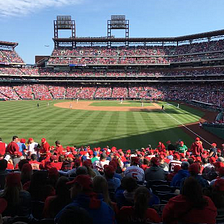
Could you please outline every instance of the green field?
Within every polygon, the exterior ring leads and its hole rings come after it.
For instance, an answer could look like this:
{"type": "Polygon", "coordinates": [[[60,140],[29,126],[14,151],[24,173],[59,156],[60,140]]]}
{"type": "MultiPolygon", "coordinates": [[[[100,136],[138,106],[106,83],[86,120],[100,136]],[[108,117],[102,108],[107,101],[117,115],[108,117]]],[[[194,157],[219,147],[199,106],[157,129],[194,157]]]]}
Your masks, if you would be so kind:
{"type": "MultiPolygon", "coordinates": [[[[0,101],[0,135],[6,143],[10,142],[12,136],[17,135],[21,138],[27,139],[33,137],[35,141],[40,142],[41,138],[45,137],[52,146],[56,140],[60,140],[63,146],[74,146],[89,145],[92,147],[97,147],[114,146],[125,149],[133,149],[145,147],[150,143],[153,147],[157,146],[159,141],[167,142],[167,140],[176,141],[181,138],[188,146],[194,140],[178,127],[178,121],[184,124],[198,121],[203,114],[201,111],[182,105],[180,110],[173,105],[168,105],[164,103],[166,109],[165,112],[161,111],[130,112],[104,111],[90,111],[66,109],[55,107],[54,103],[63,102],[61,101],[50,101],[50,107],[47,106],[48,101],[0,101]],[[41,106],[37,109],[37,103],[41,106]]],[[[119,106],[118,101],[95,101],[90,105],[106,106],[115,104],[119,106]]],[[[140,102],[124,102],[121,106],[136,106],[136,103],[140,106],[140,102]]]]}
{"type": "MultiPolygon", "coordinates": [[[[141,107],[141,102],[139,101],[125,101],[122,103],[120,103],[120,100],[116,100],[118,101],[96,101],[91,103],[91,106],[110,106],[125,107],[131,107],[129,106],[136,107],[141,107]]],[[[143,101],[144,106],[153,106],[153,104],[149,102],[143,101]]]]}

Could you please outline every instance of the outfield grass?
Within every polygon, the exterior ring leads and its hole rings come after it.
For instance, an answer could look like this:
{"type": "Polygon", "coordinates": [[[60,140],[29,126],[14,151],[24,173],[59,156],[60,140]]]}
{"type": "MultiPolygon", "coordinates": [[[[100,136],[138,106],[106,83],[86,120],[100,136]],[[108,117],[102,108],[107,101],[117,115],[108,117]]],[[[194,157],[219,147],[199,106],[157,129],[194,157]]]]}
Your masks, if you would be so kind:
{"type": "MultiPolygon", "coordinates": [[[[189,146],[192,143],[193,139],[180,129],[177,122],[167,115],[167,113],[179,121],[184,124],[198,121],[203,114],[202,112],[186,106],[181,105],[181,109],[177,109],[175,106],[164,104],[166,109],[166,114],[162,111],[138,112],[98,111],[73,110],[69,109],[54,107],[53,104],[63,101],[50,101],[50,107],[47,106],[47,101],[9,101],[5,102],[0,102],[0,135],[6,143],[10,142],[12,136],[17,135],[21,138],[27,139],[33,137],[35,141],[40,142],[41,137],[45,137],[52,146],[56,140],[60,140],[63,146],[84,145],[90,145],[94,147],[98,146],[102,147],[115,145],[119,148],[128,149],[134,149],[147,146],[150,143],[153,147],[157,146],[159,141],[167,142],[167,140],[176,141],[180,139],[184,140],[189,146]],[[38,109],[36,104],[39,103],[40,107],[38,109]]],[[[112,101],[100,102],[98,101],[94,103],[99,103],[106,107],[108,103],[117,103],[117,101],[112,101]]],[[[133,106],[137,102],[132,102],[133,106]]]]}

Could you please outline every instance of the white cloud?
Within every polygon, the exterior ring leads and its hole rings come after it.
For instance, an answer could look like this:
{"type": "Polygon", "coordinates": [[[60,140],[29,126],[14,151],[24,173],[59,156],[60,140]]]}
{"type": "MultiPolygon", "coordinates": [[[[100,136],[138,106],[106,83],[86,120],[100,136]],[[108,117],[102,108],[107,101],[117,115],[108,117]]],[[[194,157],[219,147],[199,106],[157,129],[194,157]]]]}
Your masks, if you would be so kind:
{"type": "Polygon", "coordinates": [[[0,0],[0,16],[20,16],[29,14],[37,11],[38,10],[50,7],[59,7],[69,5],[74,5],[82,3],[85,0],[0,0]]]}

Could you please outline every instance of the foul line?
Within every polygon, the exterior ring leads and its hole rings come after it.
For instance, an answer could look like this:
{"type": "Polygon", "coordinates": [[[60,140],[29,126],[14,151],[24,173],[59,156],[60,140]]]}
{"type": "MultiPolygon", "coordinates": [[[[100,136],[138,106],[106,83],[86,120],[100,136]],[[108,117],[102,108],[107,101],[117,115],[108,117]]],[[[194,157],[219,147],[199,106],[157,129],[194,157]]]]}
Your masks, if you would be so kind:
{"type": "Polygon", "coordinates": [[[178,120],[169,114],[164,110],[162,111],[165,113],[178,123],[192,133],[197,136],[208,144],[211,145],[211,143],[206,140],[202,137],[193,131],[185,125],[183,124],[178,120]]]}

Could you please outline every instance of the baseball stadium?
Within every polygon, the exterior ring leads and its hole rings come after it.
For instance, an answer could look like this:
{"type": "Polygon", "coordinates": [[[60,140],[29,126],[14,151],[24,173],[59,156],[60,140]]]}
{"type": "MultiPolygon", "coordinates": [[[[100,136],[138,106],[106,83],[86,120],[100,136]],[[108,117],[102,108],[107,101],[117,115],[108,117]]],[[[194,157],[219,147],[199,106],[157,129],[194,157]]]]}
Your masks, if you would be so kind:
{"type": "MultiPolygon", "coordinates": [[[[31,170],[43,170],[39,178],[44,178],[44,171],[47,170],[52,179],[50,184],[56,184],[55,175],[66,176],[72,184],[77,183],[90,192],[90,179],[83,175],[83,166],[91,167],[91,177],[105,175],[107,180],[113,177],[118,166],[121,172],[116,175],[133,176],[132,180],[127,180],[125,187],[143,185],[150,189],[150,208],[144,208],[144,201],[140,194],[148,195],[141,186],[132,204],[126,203],[116,193],[121,184],[121,176],[118,185],[108,181],[108,188],[113,185],[113,190],[109,189],[108,202],[114,213],[105,210],[101,222],[99,218],[103,210],[94,213],[93,208],[88,207],[87,211],[66,211],[71,218],[73,213],[83,218],[83,223],[178,223],[210,223],[224,222],[223,215],[217,216],[218,193],[211,199],[207,199],[209,204],[204,204],[203,200],[192,208],[198,211],[199,218],[193,218],[194,211],[181,212],[188,205],[183,199],[176,209],[183,217],[176,216],[176,220],[171,221],[170,214],[173,212],[169,200],[177,195],[176,190],[181,190],[182,185],[172,185],[172,178],[180,169],[189,172],[186,177],[197,175],[205,179],[198,181],[204,187],[208,187],[209,183],[224,176],[224,58],[224,30],[220,30],[174,37],[130,37],[130,22],[125,15],[112,15],[107,21],[107,35],[103,37],[77,37],[76,32],[76,21],[69,15],[56,17],[52,24],[54,48],[50,56],[35,56],[35,65],[27,65],[15,50],[19,43],[0,40],[0,122],[1,126],[0,137],[0,158],[7,161],[7,170],[21,170],[28,173],[29,167],[22,164],[25,159],[31,166],[31,170]],[[125,216],[131,216],[131,210],[119,209],[124,206],[133,205],[135,217],[126,221],[125,216]],[[149,169],[160,166],[164,173],[154,176],[149,169]],[[117,37],[113,35],[114,30],[124,30],[124,37],[117,37]],[[68,37],[61,37],[59,32],[65,30],[69,33],[68,37]],[[207,158],[210,170],[206,170],[203,163],[207,158]],[[147,210],[147,218],[151,222],[141,221],[146,219],[142,212],[147,210]],[[74,169],[78,172],[79,167],[81,175],[69,173],[74,169]],[[96,162],[108,158],[103,166],[96,162]],[[135,174],[130,168],[135,166],[135,174]],[[199,173],[199,163],[202,168],[199,173]],[[222,169],[219,173],[218,168],[222,169]]],[[[25,223],[73,223],[69,221],[62,222],[63,216],[56,208],[46,204],[47,196],[53,196],[43,187],[45,195],[36,192],[31,178],[31,183],[23,182],[23,188],[30,192],[32,199],[32,221],[26,219],[25,223]]],[[[5,191],[2,183],[15,186],[19,180],[18,173],[13,172],[4,179],[0,176],[0,188],[5,191]]],[[[191,186],[200,185],[190,178],[183,183],[199,197],[199,190],[191,186]]],[[[4,215],[11,215],[16,210],[15,214],[20,217],[27,215],[25,211],[19,211],[12,206],[4,211],[4,215]]],[[[7,201],[7,197],[0,198],[0,206],[7,201]]],[[[99,177],[98,184],[104,182],[99,177]]],[[[66,206],[67,201],[59,202],[66,206]]],[[[99,185],[98,190],[104,187],[99,185]]]]}
{"type": "MultiPolygon", "coordinates": [[[[27,67],[15,50],[18,43],[1,42],[1,65],[0,69],[1,81],[0,91],[1,107],[1,127],[13,127],[13,132],[18,133],[24,138],[29,138],[31,134],[35,139],[41,139],[44,135],[52,145],[56,139],[60,139],[65,145],[90,145],[104,147],[108,145],[115,145],[126,150],[145,147],[149,144],[155,147],[159,141],[170,141],[174,142],[183,138],[189,145],[195,137],[202,137],[207,148],[214,140],[221,147],[223,132],[223,116],[222,109],[224,105],[222,52],[223,48],[223,30],[186,36],[170,38],[129,38],[129,21],[123,16],[114,15],[107,22],[107,37],[89,38],[77,37],[75,22],[70,16],[58,16],[54,23],[54,49],[50,57],[36,57],[36,67],[27,67]],[[125,38],[116,38],[112,35],[113,29],[125,29],[125,38]],[[59,38],[59,30],[71,30],[71,38],[59,38]],[[27,131],[29,126],[36,126],[33,132],[27,131]],[[165,110],[160,110],[164,104],[165,110]],[[203,126],[198,128],[200,122],[203,126]]],[[[8,143],[14,134],[9,129],[5,128],[2,136],[8,143]]]]}

